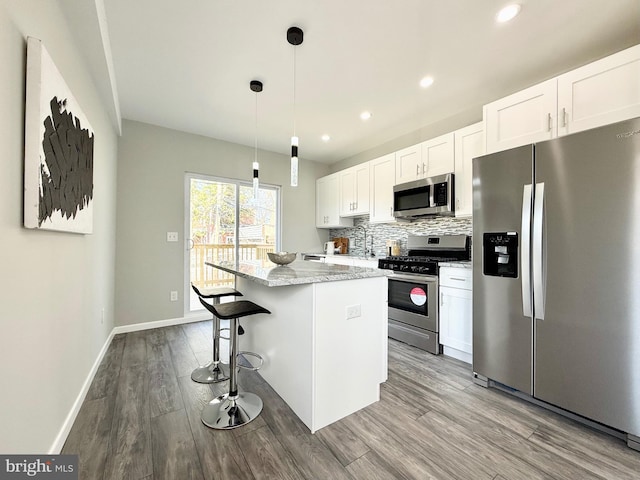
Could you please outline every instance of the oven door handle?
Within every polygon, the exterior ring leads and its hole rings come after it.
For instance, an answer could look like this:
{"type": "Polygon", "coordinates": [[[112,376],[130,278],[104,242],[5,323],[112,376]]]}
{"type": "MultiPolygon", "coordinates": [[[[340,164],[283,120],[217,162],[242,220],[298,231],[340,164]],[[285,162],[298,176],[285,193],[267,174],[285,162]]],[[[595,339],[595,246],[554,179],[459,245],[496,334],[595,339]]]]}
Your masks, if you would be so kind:
{"type": "Polygon", "coordinates": [[[438,282],[438,277],[434,275],[405,274],[398,274],[394,272],[392,275],[388,276],[388,281],[397,281],[410,282],[419,284],[436,283],[438,282]]]}

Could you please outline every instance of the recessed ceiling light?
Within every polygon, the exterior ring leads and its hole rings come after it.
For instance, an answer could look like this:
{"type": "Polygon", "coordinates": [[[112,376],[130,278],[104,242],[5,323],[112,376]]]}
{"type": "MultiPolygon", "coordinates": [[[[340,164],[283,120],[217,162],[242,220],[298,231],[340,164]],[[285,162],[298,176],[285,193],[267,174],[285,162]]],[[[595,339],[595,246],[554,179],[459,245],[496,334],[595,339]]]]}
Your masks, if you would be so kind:
{"type": "Polygon", "coordinates": [[[522,7],[518,4],[510,4],[501,9],[496,16],[496,21],[500,23],[508,22],[518,15],[522,7]]]}
{"type": "Polygon", "coordinates": [[[419,83],[422,88],[426,88],[430,86],[434,83],[434,81],[433,77],[429,76],[425,76],[427,77],[422,78],[419,83]]]}
{"type": "Polygon", "coordinates": [[[329,142],[331,138],[328,134],[323,134],[321,138],[324,143],[329,142]]]}
{"type": "Polygon", "coordinates": [[[372,114],[368,111],[365,111],[360,114],[360,118],[364,121],[365,121],[371,118],[372,114]]]}

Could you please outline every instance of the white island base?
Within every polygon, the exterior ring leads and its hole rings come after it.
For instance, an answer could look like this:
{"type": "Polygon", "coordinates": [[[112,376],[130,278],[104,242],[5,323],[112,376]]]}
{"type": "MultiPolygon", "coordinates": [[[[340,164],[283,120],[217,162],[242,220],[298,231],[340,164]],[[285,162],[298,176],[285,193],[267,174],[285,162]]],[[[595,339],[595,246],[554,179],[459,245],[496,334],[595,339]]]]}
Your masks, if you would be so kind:
{"type": "Polygon", "coordinates": [[[259,373],[292,409],[312,433],[379,400],[380,386],[387,378],[387,277],[376,277],[272,287],[266,286],[241,276],[236,276],[236,288],[244,294],[244,298],[255,302],[271,311],[271,315],[257,315],[243,320],[246,332],[240,339],[240,349],[258,353],[265,359],[259,373]],[[346,317],[357,313],[358,309],[360,314],[351,318],[346,317]]]}

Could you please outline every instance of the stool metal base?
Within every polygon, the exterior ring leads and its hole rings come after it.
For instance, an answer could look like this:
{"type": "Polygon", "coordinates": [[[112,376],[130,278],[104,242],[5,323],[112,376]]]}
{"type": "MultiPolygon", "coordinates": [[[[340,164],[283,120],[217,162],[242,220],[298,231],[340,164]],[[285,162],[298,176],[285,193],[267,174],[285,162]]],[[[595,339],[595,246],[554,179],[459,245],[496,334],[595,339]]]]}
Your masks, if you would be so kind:
{"type": "Polygon", "coordinates": [[[196,368],[191,375],[191,379],[195,382],[207,384],[222,382],[228,380],[229,376],[224,371],[220,362],[216,365],[213,361],[206,365],[196,368]]]}
{"type": "Polygon", "coordinates": [[[234,398],[230,398],[228,394],[224,394],[214,399],[205,406],[201,414],[201,420],[207,426],[214,429],[225,430],[236,428],[246,424],[258,417],[263,407],[263,403],[260,397],[255,394],[248,392],[241,392],[234,398]]]}

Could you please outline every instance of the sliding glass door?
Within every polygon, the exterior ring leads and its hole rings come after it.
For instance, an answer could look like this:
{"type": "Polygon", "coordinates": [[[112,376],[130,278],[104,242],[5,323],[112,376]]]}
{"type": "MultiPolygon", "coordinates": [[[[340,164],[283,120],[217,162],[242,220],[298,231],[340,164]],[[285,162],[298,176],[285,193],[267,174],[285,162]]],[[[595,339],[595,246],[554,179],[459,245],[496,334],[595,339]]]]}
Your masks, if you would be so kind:
{"type": "Polygon", "coordinates": [[[234,286],[234,276],[220,270],[206,265],[206,261],[233,261],[237,260],[261,262],[267,258],[267,252],[278,250],[280,225],[279,219],[280,205],[279,187],[260,185],[256,196],[251,183],[187,173],[185,177],[185,209],[187,248],[185,263],[185,313],[203,309],[190,286],[191,282],[202,288],[221,286],[234,286]]]}

